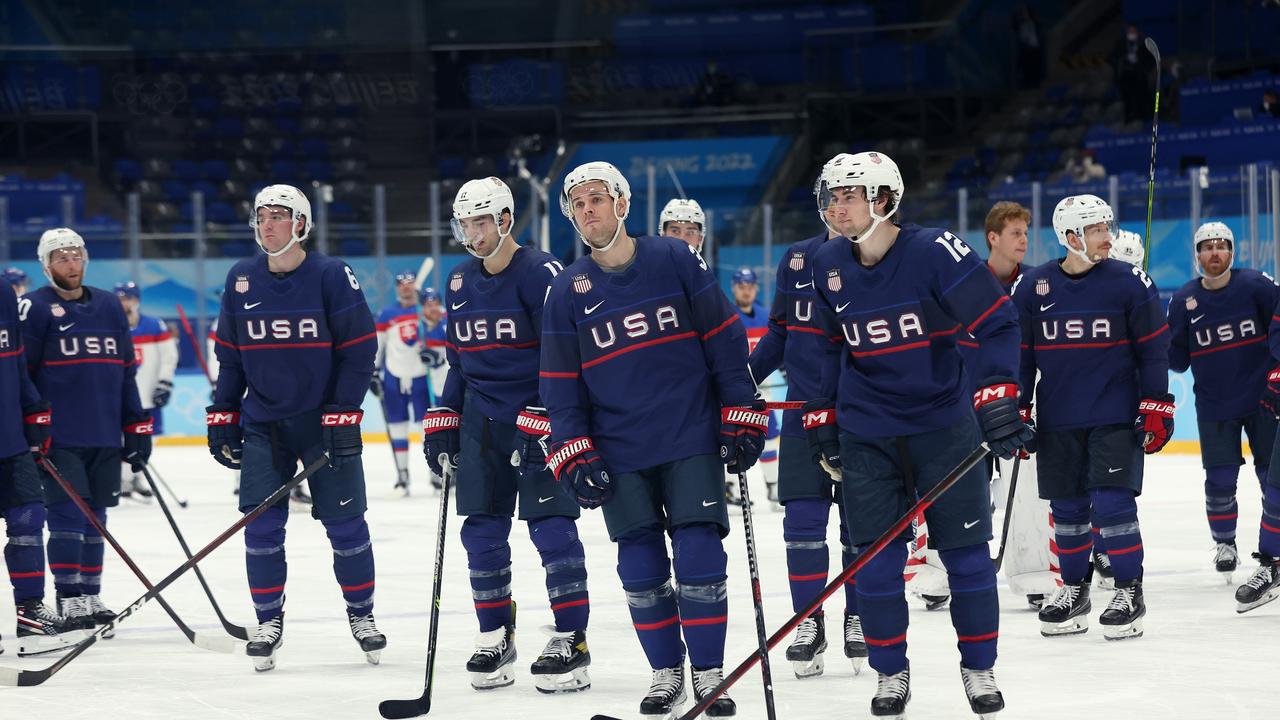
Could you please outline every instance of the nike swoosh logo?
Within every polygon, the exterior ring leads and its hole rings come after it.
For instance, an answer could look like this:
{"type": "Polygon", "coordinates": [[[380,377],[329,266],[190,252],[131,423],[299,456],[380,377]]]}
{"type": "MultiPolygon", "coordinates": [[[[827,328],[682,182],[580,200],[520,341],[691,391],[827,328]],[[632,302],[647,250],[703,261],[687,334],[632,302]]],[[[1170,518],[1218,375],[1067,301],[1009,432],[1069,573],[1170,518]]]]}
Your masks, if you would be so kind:
{"type": "Polygon", "coordinates": [[[1115,473],[1120,471],[1124,469],[1123,467],[1119,468],[1112,468],[1108,467],[1108,473],[1115,473]]]}
{"type": "Polygon", "coordinates": [[[244,310],[250,310],[262,304],[262,301],[252,303],[244,303],[244,310]]]}
{"type": "Polygon", "coordinates": [[[59,325],[58,327],[60,331],[64,331],[74,326],[76,324],[74,323],[75,322],[64,325],[59,325]]]}
{"type": "Polygon", "coordinates": [[[354,498],[349,498],[344,500],[340,501],[340,506],[344,506],[350,503],[353,499],[354,498]]]}
{"type": "Polygon", "coordinates": [[[550,497],[539,497],[538,501],[540,505],[541,504],[550,501],[554,499],[554,496],[550,497]]]}
{"type": "Polygon", "coordinates": [[[838,313],[842,312],[846,308],[852,303],[847,302],[846,303],[839,305],[835,308],[835,312],[838,313]]]}
{"type": "Polygon", "coordinates": [[[1040,312],[1044,312],[1056,305],[1056,301],[1055,303],[1051,303],[1047,305],[1041,305],[1040,308],[1040,312]]]}
{"type": "Polygon", "coordinates": [[[710,507],[715,505],[717,501],[704,501],[706,500],[702,501],[702,506],[705,507],[710,507]]]}
{"type": "Polygon", "coordinates": [[[450,305],[452,310],[456,310],[462,307],[467,304],[469,300],[459,303],[450,305]]]}
{"type": "Polygon", "coordinates": [[[972,527],[980,522],[980,520],[975,520],[968,522],[964,523],[964,528],[967,529],[972,527]]]}
{"type": "Polygon", "coordinates": [[[1204,318],[1204,314],[1197,316],[1190,319],[1191,324],[1195,324],[1196,323],[1200,320],[1204,318]]]}
{"type": "Polygon", "coordinates": [[[592,313],[602,305],[606,301],[602,300],[594,305],[589,307],[584,308],[584,313],[588,315],[592,313]]]}
{"type": "Polygon", "coordinates": [[[811,287],[813,283],[811,281],[806,283],[798,283],[795,285],[796,289],[801,289],[811,287]]]}

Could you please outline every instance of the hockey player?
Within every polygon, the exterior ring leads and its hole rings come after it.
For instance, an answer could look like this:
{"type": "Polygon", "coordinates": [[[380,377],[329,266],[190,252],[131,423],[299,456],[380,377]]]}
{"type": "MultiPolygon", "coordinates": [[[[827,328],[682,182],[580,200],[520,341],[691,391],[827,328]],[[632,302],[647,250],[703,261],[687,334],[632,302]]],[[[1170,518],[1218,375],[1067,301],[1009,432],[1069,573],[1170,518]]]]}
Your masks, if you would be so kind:
{"type": "MultiPolygon", "coordinates": [[[[238,506],[243,513],[257,506],[295,474],[299,457],[306,464],[327,453],[329,462],[312,476],[312,515],[323,523],[333,551],[333,569],[344,599],[351,632],[370,664],[377,664],[387,639],[376,627],[373,613],[375,578],[374,557],[365,517],[366,499],[361,455],[360,404],[370,384],[376,347],[374,322],[356,276],[345,263],[302,246],[312,228],[311,204],[296,187],[271,184],[256,195],[252,223],[256,242],[266,255],[238,261],[227,274],[217,332],[218,377],[212,404],[207,408],[208,444],[213,458],[228,468],[241,470],[238,506]]],[[[245,528],[246,564],[250,593],[259,624],[245,651],[258,671],[272,670],[282,640],[286,571],[284,540],[288,502],[281,502],[253,520],[245,528]]]]}
{"type": "Polygon", "coordinates": [[[8,281],[17,297],[24,295],[27,291],[29,280],[27,273],[21,269],[15,266],[11,266],[3,270],[3,278],[8,281]]]}
{"type": "Polygon", "coordinates": [[[398,475],[394,488],[407,496],[409,492],[408,433],[411,404],[414,418],[421,417],[428,408],[429,394],[427,368],[419,354],[424,342],[420,335],[418,291],[415,286],[416,274],[411,270],[404,270],[395,276],[396,302],[383,309],[376,322],[378,343],[374,374],[371,381],[371,391],[381,402],[398,475]]]}
{"type": "MultiPolygon", "coordinates": [[[[1115,233],[1112,209],[1093,195],[1076,195],[1060,200],[1053,214],[1054,229],[1067,257],[1025,272],[1013,293],[1022,328],[1021,383],[1035,389],[1039,451],[1036,459],[1040,496],[1050,501],[1063,586],[1039,614],[1043,636],[1050,637],[1087,632],[1089,611],[1090,551],[1096,542],[1112,563],[1116,592],[1099,620],[1108,639],[1140,638],[1145,607],[1142,584],[1143,552],[1136,502],[1143,481],[1143,455],[1162,450],[1173,432],[1174,399],[1167,389],[1169,334],[1155,285],[1141,269],[1107,258],[1115,233]]],[[[1030,416],[1032,396],[1029,392],[1022,400],[1024,414],[1030,416]]]]}
{"type": "MultiPolygon", "coordinates": [[[[836,156],[824,167],[819,183],[819,210],[831,209],[832,226],[844,237],[823,244],[814,255],[815,317],[832,344],[823,359],[819,391],[805,408],[804,420],[814,452],[841,486],[852,544],[860,547],[872,541],[984,440],[996,455],[1009,458],[1032,440],[1032,431],[1018,418],[1016,380],[1018,328],[1010,302],[975,253],[959,238],[943,229],[886,223],[899,209],[905,187],[895,163],[881,153],[836,156]],[[962,330],[981,344],[977,362],[963,371],[955,341],[962,330]],[[966,374],[979,378],[975,394],[966,374]]],[[[998,632],[998,601],[987,543],[992,537],[989,479],[978,465],[924,513],[948,574],[952,596],[950,609],[961,655],[961,675],[972,711],[984,716],[1004,708],[993,672],[998,632]]],[[[908,550],[902,537],[867,562],[857,580],[858,603],[872,665],[880,676],[870,709],[875,717],[901,717],[910,698],[910,670],[906,652],[907,611],[903,575],[908,550]]]]}
{"type": "Polygon", "coordinates": [[[531,668],[537,689],[546,693],[578,691],[591,687],[587,667],[592,662],[586,641],[589,607],[584,550],[577,531],[578,507],[546,468],[547,414],[539,400],[538,369],[543,306],[552,280],[563,268],[553,256],[531,247],[520,247],[514,236],[514,198],[508,186],[495,176],[466,182],[455,197],[452,223],[456,240],[476,259],[465,261],[450,274],[447,299],[450,315],[447,346],[450,370],[438,403],[423,418],[424,451],[434,472],[444,474],[440,455],[449,455],[457,461],[457,513],[465,517],[460,535],[468,557],[475,609],[480,627],[475,653],[466,664],[478,691],[514,684],[516,607],[511,594],[511,517],[517,509],[542,560],[554,625],[543,628],[550,640],[531,668]]]}
{"type": "Polygon", "coordinates": [[[677,198],[669,201],[664,207],[660,215],[660,226],[662,235],[679,239],[687,243],[696,250],[700,251],[705,237],[705,213],[697,201],[690,199],[681,199],[677,198]]]}
{"type": "MultiPolygon", "coordinates": [[[[155,434],[163,434],[162,409],[168,403],[172,394],[174,377],[178,361],[177,341],[163,320],[140,313],[140,290],[136,283],[129,281],[116,284],[114,290],[122,305],[130,325],[137,366],[137,385],[142,406],[152,419],[155,434]]],[[[141,498],[149,498],[151,494],[140,475],[122,467],[122,497],[129,497],[135,494],[141,498]]]]}
{"type": "MultiPolygon", "coordinates": [[[[45,559],[43,533],[46,516],[43,487],[31,453],[42,455],[48,451],[51,435],[51,415],[49,403],[42,400],[27,371],[19,315],[19,305],[7,280],[0,280],[0,512],[3,516],[8,540],[3,552],[13,590],[19,657],[56,653],[70,648],[81,633],[70,632],[64,619],[44,604],[45,559]]],[[[23,308],[30,308],[30,301],[23,301],[23,308]]]]}
{"type": "Polygon", "coordinates": [[[447,360],[447,322],[440,293],[435,288],[427,287],[422,290],[419,296],[422,317],[424,342],[420,350],[420,358],[429,371],[430,387],[429,387],[432,404],[443,390],[448,374],[449,368],[447,360]]]}
{"type": "MultiPolygon", "coordinates": [[[[723,475],[747,471],[761,454],[767,417],[747,370],[745,335],[739,318],[694,247],[666,237],[631,237],[624,226],[631,206],[630,184],[612,164],[592,161],[570,171],[562,184],[561,209],[590,251],[555,278],[545,307],[540,392],[550,415],[552,444],[547,463],[583,508],[602,507],[609,536],[618,546],[618,570],[639,640],[653,671],[651,687],[639,706],[641,716],[669,717],[686,697],[684,659],[687,642],[695,697],[701,699],[722,680],[727,612],[726,563],[722,540],[729,530],[723,475]],[[670,534],[673,560],[669,559],[664,534],[670,534]],[[669,582],[673,561],[678,590],[669,582]]],[[[710,717],[735,715],[734,701],[723,695],[708,710],[710,717]]]]}
{"type": "Polygon", "coordinates": [[[1192,371],[1202,463],[1205,470],[1205,509],[1211,536],[1215,543],[1214,565],[1230,585],[1239,561],[1236,544],[1237,510],[1236,494],[1239,469],[1244,462],[1240,448],[1242,430],[1249,440],[1256,476],[1265,487],[1277,426],[1275,416],[1257,403],[1266,385],[1268,372],[1274,364],[1266,341],[1280,292],[1272,279],[1250,268],[1233,268],[1234,235],[1222,222],[1206,222],[1198,228],[1192,241],[1200,277],[1188,282],[1175,293],[1167,308],[1171,339],[1169,353],[1170,368],[1175,372],[1192,371]]]}
{"type": "MultiPolygon", "coordinates": [[[[840,566],[849,566],[856,557],[849,542],[844,507],[839,501],[831,478],[814,457],[805,440],[800,413],[791,412],[783,416],[779,446],[778,499],[784,507],[783,536],[793,610],[799,612],[828,583],[829,553],[826,540],[831,504],[837,507],[842,548],[840,566]]],[[[775,290],[767,331],[751,353],[749,365],[753,377],[763,379],[782,365],[788,373],[787,400],[809,400],[817,395],[821,360],[830,345],[813,317],[814,288],[811,264],[816,250],[840,233],[830,228],[831,217],[822,217],[829,230],[788,246],[777,268],[775,290]]],[[[798,679],[822,675],[827,641],[824,614],[821,610],[802,621],[786,654],[798,679]]],[[[844,587],[843,652],[859,673],[867,654],[857,602],[856,578],[851,578],[844,587]]]]}
{"type": "Polygon", "coordinates": [[[1010,292],[1014,283],[1024,270],[1022,263],[1027,251],[1028,229],[1031,218],[1030,212],[1026,208],[1015,202],[1001,201],[992,206],[986,217],[984,225],[986,243],[989,251],[987,262],[988,268],[997,279],[1006,293],[1010,292]]]}
{"type": "MultiPolygon", "coordinates": [[[[1237,613],[1245,613],[1280,597],[1280,477],[1267,472],[1263,483],[1262,514],[1260,520],[1258,552],[1253,555],[1259,562],[1259,567],[1236,591],[1237,613]]],[[[1275,367],[1267,374],[1266,385],[1261,401],[1262,406],[1273,423],[1280,415],[1280,367],[1275,367]]],[[[1280,357],[1280,322],[1272,322],[1269,331],[1269,346],[1273,362],[1280,357]]],[[[1280,461],[1276,455],[1274,442],[1270,462],[1273,466],[1280,461]]],[[[1272,320],[1280,319],[1280,306],[1276,307],[1272,320]]],[[[1258,450],[1250,437],[1255,457],[1258,450]]]]}
{"type": "MultiPolygon", "coordinates": [[[[51,451],[47,455],[63,477],[78,491],[103,525],[107,520],[107,509],[119,505],[122,460],[139,473],[150,457],[152,422],[140,403],[136,380],[136,360],[128,322],[119,301],[109,292],[83,284],[89,256],[83,239],[71,229],[57,228],[44,232],[36,250],[50,284],[24,296],[19,307],[27,364],[38,392],[51,403],[54,414],[51,451]]],[[[44,477],[49,532],[48,559],[57,592],[60,614],[67,618],[69,626],[85,630],[107,623],[116,615],[101,602],[100,593],[104,549],[103,538],[51,477],[44,477]]]]}
{"type": "MultiPolygon", "coordinates": [[[[756,300],[759,289],[758,277],[752,269],[744,266],[737,269],[731,279],[731,290],[735,308],[740,316],[747,335],[748,352],[752,351],[768,330],[769,317],[763,306],[756,300]]],[[[768,498],[772,503],[776,498],[777,466],[777,449],[780,426],[770,411],[765,439],[765,447],[757,463],[747,474],[748,482],[764,480],[768,498]]],[[[726,498],[730,504],[739,506],[743,503],[736,478],[727,478],[725,488],[726,498]]]]}

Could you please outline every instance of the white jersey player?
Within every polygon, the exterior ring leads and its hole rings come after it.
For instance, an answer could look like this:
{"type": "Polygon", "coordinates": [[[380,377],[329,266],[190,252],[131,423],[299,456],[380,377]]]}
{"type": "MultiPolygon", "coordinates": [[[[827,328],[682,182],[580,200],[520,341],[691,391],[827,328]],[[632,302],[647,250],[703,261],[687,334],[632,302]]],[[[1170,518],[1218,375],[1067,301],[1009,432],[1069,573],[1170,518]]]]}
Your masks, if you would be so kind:
{"type": "MultiPolygon", "coordinates": [[[[114,290],[126,314],[131,330],[137,369],[136,380],[143,409],[151,415],[156,435],[163,433],[162,408],[170,401],[178,359],[177,339],[162,319],[140,313],[141,294],[139,286],[133,280],[116,284],[114,290]]],[[[139,475],[122,465],[122,497],[147,498],[152,494],[139,475]]]]}
{"type": "Polygon", "coordinates": [[[409,488],[408,453],[408,428],[411,406],[414,418],[420,418],[430,406],[428,368],[423,359],[424,340],[419,311],[419,293],[415,285],[416,275],[412,270],[406,270],[395,275],[396,301],[382,310],[376,319],[377,337],[377,353],[370,391],[381,400],[398,476],[394,487],[407,495],[409,488]]]}

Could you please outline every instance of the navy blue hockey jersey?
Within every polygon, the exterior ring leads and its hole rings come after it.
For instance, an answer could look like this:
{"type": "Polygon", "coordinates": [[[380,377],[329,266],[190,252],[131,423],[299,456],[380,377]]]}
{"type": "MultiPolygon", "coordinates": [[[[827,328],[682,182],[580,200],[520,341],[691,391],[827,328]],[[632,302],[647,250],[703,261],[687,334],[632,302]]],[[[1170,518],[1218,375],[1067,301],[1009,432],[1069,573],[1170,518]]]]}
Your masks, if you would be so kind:
{"type": "Polygon", "coordinates": [[[25,452],[28,448],[23,429],[23,408],[42,399],[32,381],[27,369],[18,301],[9,282],[0,276],[0,458],[7,458],[25,452]]]}
{"type": "Polygon", "coordinates": [[[42,397],[50,402],[53,413],[53,446],[70,448],[121,447],[123,425],[146,417],[141,405],[136,382],[136,362],[129,324],[119,300],[112,292],[87,286],[79,300],[64,301],[52,287],[45,286],[24,295],[19,304],[27,364],[36,387],[42,397]]]}
{"type": "Polygon", "coordinates": [[[1217,421],[1247,417],[1257,412],[1267,373],[1275,364],[1268,347],[1267,338],[1280,294],[1280,289],[1271,279],[1254,269],[1233,269],[1227,287],[1212,291],[1204,289],[1198,277],[1179,288],[1169,303],[1167,315],[1170,332],[1169,362],[1174,372],[1192,371],[1198,419],[1217,421]]]}
{"type": "MultiPolygon", "coordinates": [[[[1142,270],[1117,260],[1104,259],[1078,278],[1065,274],[1058,259],[1026,271],[1015,287],[1013,296],[1022,330],[1021,387],[1030,389],[1040,371],[1034,394],[1038,426],[1049,431],[1133,422],[1140,399],[1160,397],[1168,392],[1169,333],[1156,286],[1142,270]]],[[[1031,393],[1023,390],[1022,405],[1031,405],[1031,393]]]]}
{"type": "Polygon", "coordinates": [[[842,348],[838,361],[828,352],[817,397],[837,399],[837,422],[842,429],[870,438],[917,434],[945,427],[972,413],[972,384],[996,377],[1017,377],[1019,329],[1011,303],[983,262],[961,239],[944,229],[905,224],[885,256],[873,267],[864,267],[855,256],[855,245],[844,238],[823,244],[814,255],[813,278],[816,286],[815,317],[834,345],[842,348]],[[968,332],[980,343],[968,380],[956,344],[968,332]]]}
{"type": "Polygon", "coordinates": [[[450,368],[438,403],[461,411],[465,391],[470,391],[474,402],[486,417],[506,423],[514,423],[517,415],[526,406],[539,406],[539,367],[543,309],[552,279],[564,268],[554,256],[531,247],[521,247],[514,254],[509,265],[497,275],[488,274],[480,259],[467,259],[451,272],[445,300],[448,308],[446,352],[450,368]]]}
{"type": "Polygon", "coordinates": [[[301,265],[288,274],[270,273],[265,254],[237,262],[227,275],[216,339],[216,352],[220,367],[214,396],[215,402],[239,405],[246,421],[267,422],[291,417],[329,405],[359,407],[370,385],[376,351],[376,333],[372,315],[355,275],[344,262],[310,250],[301,265]]]}
{"type": "Polygon", "coordinates": [[[553,441],[590,435],[610,471],[625,473],[696,455],[717,453],[721,406],[740,406],[754,400],[755,390],[746,370],[747,347],[741,319],[701,257],[685,242],[668,237],[637,237],[637,252],[631,265],[621,272],[605,272],[588,255],[573,263],[553,281],[544,314],[540,379],[541,396],[551,417],[553,441]]]}

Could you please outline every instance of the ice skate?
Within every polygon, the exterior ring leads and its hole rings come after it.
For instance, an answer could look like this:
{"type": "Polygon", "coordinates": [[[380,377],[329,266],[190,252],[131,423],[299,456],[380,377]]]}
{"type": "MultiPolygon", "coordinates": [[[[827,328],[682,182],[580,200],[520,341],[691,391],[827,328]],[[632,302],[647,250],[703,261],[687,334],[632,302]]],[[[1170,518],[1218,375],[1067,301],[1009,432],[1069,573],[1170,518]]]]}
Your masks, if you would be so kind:
{"type": "Polygon", "coordinates": [[[1042,624],[1040,633],[1045,637],[1052,637],[1081,634],[1088,630],[1091,607],[1089,582],[1087,579],[1076,583],[1065,583],[1051,599],[1040,610],[1038,616],[1042,624]]]}
{"type": "MultiPolygon", "coordinates": [[[[86,611],[96,626],[101,626],[109,624],[116,618],[117,614],[106,607],[102,602],[98,594],[82,595],[82,600],[85,606],[86,611]]],[[[114,628],[102,634],[103,639],[110,639],[114,637],[115,633],[114,628]]]]}
{"type": "Polygon", "coordinates": [[[844,654],[851,662],[855,675],[861,674],[868,652],[862,627],[860,616],[846,612],[844,618],[844,654]]]}
{"type": "Polygon", "coordinates": [[[1038,611],[1043,607],[1046,601],[1045,595],[1040,593],[1032,593],[1025,596],[1029,608],[1038,611]]]}
{"type": "Polygon", "coordinates": [[[476,637],[474,653],[467,663],[466,668],[471,675],[471,686],[477,690],[488,690],[514,685],[514,662],[517,656],[514,644],[514,626],[504,626],[491,631],[479,633],[476,637]]]}
{"type": "Polygon", "coordinates": [[[996,713],[1004,709],[1004,702],[1003,697],[996,683],[992,669],[978,670],[967,668],[962,665],[961,672],[964,689],[972,711],[985,720],[994,718],[996,713]]]}
{"type": "Polygon", "coordinates": [[[552,626],[545,626],[541,629],[550,639],[539,657],[535,660],[530,669],[537,691],[548,694],[578,692],[590,689],[591,683],[587,668],[591,663],[591,657],[583,630],[559,632],[552,626]]]}
{"type": "Polygon", "coordinates": [[[741,496],[736,482],[727,482],[725,484],[725,493],[726,503],[731,506],[740,507],[744,504],[743,500],[741,496]]]}
{"type": "Polygon", "coordinates": [[[358,643],[365,654],[367,662],[372,665],[379,665],[381,652],[385,648],[387,643],[385,635],[380,632],[376,626],[373,614],[359,616],[348,614],[349,625],[353,637],[358,643]]]}
{"type": "Polygon", "coordinates": [[[87,601],[81,595],[69,596],[58,592],[56,596],[58,615],[64,619],[66,629],[71,630],[82,630],[86,636],[94,631],[95,624],[88,609],[87,601]]]}
{"type": "Polygon", "coordinates": [[[1110,590],[1115,588],[1115,584],[1112,567],[1109,558],[1105,553],[1098,550],[1095,547],[1092,551],[1092,561],[1093,567],[1096,572],[1096,583],[1098,588],[1110,590]]]}
{"type": "MultiPolygon", "coordinates": [[[[802,620],[797,628],[794,640],[786,650],[786,659],[792,663],[795,676],[799,679],[821,676],[825,670],[823,656],[827,646],[824,615],[816,614],[802,620]]],[[[697,693],[697,684],[695,679],[695,696],[697,693]]]]}
{"type": "Polygon", "coordinates": [[[410,495],[409,484],[409,473],[407,468],[398,470],[398,478],[392,489],[402,497],[407,497],[410,495]]]}
{"type": "Polygon", "coordinates": [[[66,621],[55,613],[38,599],[29,599],[16,604],[16,633],[18,641],[18,657],[27,657],[49,655],[64,652],[72,648],[84,636],[81,632],[67,627],[66,621]]]}
{"type": "Polygon", "coordinates": [[[1104,628],[1104,637],[1108,640],[1119,640],[1142,637],[1143,633],[1142,618],[1146,611],[1143,595],[1141,580],[1117,581],[1115,594],[1105,610],[1100,614],[1099,622],[1104,628]]]}
{"type": "MultiPolygon", "coordinates": [[[[695,701],[700,702],[714,690],[724,679],[722,667],[714,667],[703,670],[692,669],[691,675],[695,698],[695,701]]],[[[736,715],[736,703],[724,692],[708,708],[705,714],[709,717],[731,717],[736,715]]]]}
{"type": "Polygon", "coordinates": [[[1216,543],[1214,561],[1216,571],[1222,574],[1227,585],[1233,585],[1233,575],[1239,564],[1239,558],[1237,549],[1234,541],[1229,543],[1216,543]]]}
{"type": "Polygon", "coordinates": [[[910,667],[893,675],[878,673],[878,682],[876,691],[871,702],[871,714],[875,717],[889,718],[893,720],[905,720],[905,709],[911,698],[910,683],[910,667]]]}
{"type": "Polygon", "coordinates": [[[311,496],[300,486],[295,486],[290,495],[290,500],[295,503],[301,506],[311,506],[313,503],[311,496]]]}
{"type": "Polygon", "coordinates": [[[276,663],[275,654],[283,645],[283,613],[260,624],[246,646],[245,652],[252,660],[256,671],[261,672],[269,671],[275,668],[276,663]]]}
{"type": "Polygon", "coordinates": [[[683,665],[675,667],[652,670],[651,687],[640,703],[640,715],[647,720],[671,720],[677,716],[679,708],[686,699],[686,694],[683,665]]]}
{"type": "Polygon", "coordinates": [[[939,595],[921,594],[919,597],[924,601],[926,611],[932,611],[942,609],[947,605],[950,599],[950,595],[939,595]]]}
{"type": "Polygon", "coordinates": [[[1259,560],[1261,565],[1247,581],[1236,590],[1235,597],[1238,604],[1236,613],[1244,613],[1268,603],[1280,596],[1280,560],[1256,552],[1253,556],[1259,560]]]}

